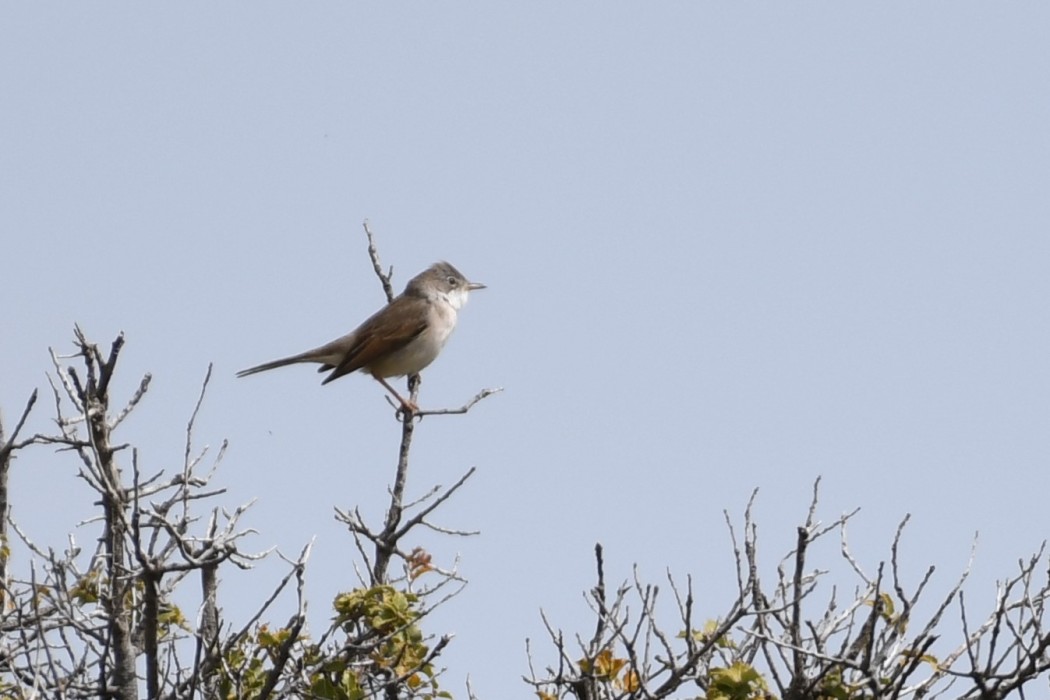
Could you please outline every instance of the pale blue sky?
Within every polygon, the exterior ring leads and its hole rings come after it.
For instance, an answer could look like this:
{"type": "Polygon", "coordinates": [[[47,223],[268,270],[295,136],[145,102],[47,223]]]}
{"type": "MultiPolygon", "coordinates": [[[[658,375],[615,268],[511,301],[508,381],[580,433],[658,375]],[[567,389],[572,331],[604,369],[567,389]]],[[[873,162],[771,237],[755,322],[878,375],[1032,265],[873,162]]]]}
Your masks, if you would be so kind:
{"type": "MultiPolygon", "coordinates": [[[[524,637],[542,637],[538,608],[572,632],[592,628],[579,593],[593,584],[592,544],[605,543],[610,580],[626,578],[634,561],[646,578],[693,573],[708,617],[718,615],[734,584],[721,509],[739,513],[753,487],[762,489],[757,510],[770,566],[793,539],[816,475],[824,475],[823,520],[860,505],[851,538],[860,559],[874,569],[903,514],[913,514],[904,557],[916,582],[928,562],[940,566],[935,589],[945,591],[965,563],[974,530],[982,532],[971,601],[983,611],[991,602],[991,584],[1047,537],[1050,364],[1050,7],[1043,3],[531,3],[437,4],[6,4],[0,12],[0,291],[7,317],[0,347],[0,406],[10,422],[34,387],[46,388],[47,347],[68,348],[74,321],[101,345],[127,332],[118,394],[152,371],[152,393],[123,432],[154,470],[179,464],[183,428],[209,361],[217,372],[198,427],[199,443],[232,442],[220,479],[232,505],[256,497],[253,546],[295,553],[312,535],[318,538],[309,580],[315,625],[325,625],[332,594],[351,585],[352,542],[332,521],[332,508],[356,506],[377,517],[392,473],[398,432],[377,384],[360,375],[323,387],[307,367],[234,380],[234,371],[341,336],[378,307],[382,298],[364,251],[361,221],[369,218],[398,286],[434,260],[447,259],[490,288],[473,296],[445,353],[424,375],[423,406],[455,406],[489,385],[507,389],[463,418],[424,420],[415,445],[411,489],[418,494],[477,465],[479,473],[438,520],[484,534],[470,541],[423,540],[443,563],[459,552],[470,586],[429,628],[458,635],[445,656],[447,687],[460,695],[467,672],[481,697],[526,697],[524,637]]],[[[39,450],[18,461],[11,487],[16,516],[42,542],[61,547],[63,532],[92,511],[74,461],[39,450]]],[[[233,618],[278,575],[268,568],[260,579],[227,574],[226,609],[233,618]]],[[[49,403],[42,402],[30,428],[46,431],[49,403]]],[[[821,565],[839,567],[830,549],[821,565]]]]}

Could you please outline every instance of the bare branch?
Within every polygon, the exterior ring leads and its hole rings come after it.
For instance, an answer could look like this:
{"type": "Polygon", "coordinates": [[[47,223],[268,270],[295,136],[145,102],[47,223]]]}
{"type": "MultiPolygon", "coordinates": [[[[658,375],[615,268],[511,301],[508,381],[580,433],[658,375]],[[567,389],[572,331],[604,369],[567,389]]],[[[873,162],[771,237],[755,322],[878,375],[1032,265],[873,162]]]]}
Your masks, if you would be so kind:
{"type": "Polygon", "coordinates": [[[436,415],[461,415],[466,413],[477,403],[490,396],[503,391],[502,387],[485,389],[478,393],[469,401],[459,408],[451,409],[421,410],[414,413],[414,415],[421,418],[425,416],[436,415]]]}
{"type": "Polygon", "coordinates": [[[379,256],[369,222],[366,219],[363,224],[368,243],[368,253],[372,263],[376,276],[380,280],[383,290],[388,302],[392,301],[395,296],[391,281],[393,273],[392,266],[385,274],[380,261],[379,256]]]}

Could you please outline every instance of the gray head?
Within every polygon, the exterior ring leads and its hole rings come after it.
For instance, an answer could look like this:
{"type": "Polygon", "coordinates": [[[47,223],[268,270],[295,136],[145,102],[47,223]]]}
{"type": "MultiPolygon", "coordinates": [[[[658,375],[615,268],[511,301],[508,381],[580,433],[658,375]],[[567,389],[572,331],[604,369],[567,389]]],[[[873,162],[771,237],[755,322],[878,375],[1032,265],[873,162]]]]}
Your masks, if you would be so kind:
{"type": "Polygon", "coordinates": [[[456,309],[461,308],[466,302],[470,291],[484,289],[486,285],[470,281],[452,265],[444,260],[434,264],[410,280],[406,286],[404,295],[428,298],[443,298],[456,309]]]}

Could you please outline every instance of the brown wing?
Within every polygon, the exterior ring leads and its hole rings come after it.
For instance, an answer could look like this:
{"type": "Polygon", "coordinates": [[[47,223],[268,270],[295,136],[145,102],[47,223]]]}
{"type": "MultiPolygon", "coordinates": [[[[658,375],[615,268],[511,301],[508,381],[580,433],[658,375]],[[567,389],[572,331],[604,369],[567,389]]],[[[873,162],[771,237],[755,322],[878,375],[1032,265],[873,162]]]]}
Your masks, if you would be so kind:
{"type": "Polygon", "coordinates": [[[382,356],[399,350],[421,334],[426,328],[426,303],[420,304],[420,300],[403,297],[399,297],[368,319],[353,333],[360,340],[353,345],[328,377],[323,380],[322,385],[340,377],[366,367],[382,356]]]}

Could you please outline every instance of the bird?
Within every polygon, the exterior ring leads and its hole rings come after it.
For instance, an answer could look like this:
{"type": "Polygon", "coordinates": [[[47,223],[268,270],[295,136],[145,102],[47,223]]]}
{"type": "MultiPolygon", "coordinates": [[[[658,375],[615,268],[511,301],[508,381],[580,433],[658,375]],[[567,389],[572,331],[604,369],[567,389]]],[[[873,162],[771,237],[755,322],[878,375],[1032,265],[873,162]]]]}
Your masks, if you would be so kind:
{"type": "Polygon", "coordinates": [[[401,409],[412,415],[420,410],[414,402],[401,396],[385,379],[419,373],[437,358],[455,327],[459,310],[466,304],[470,292],[486,288],[485,284],[470,281],[450,263],[443,261],[433,264],[408,282],[403,292],[349,333],[326,344],[298,354],[265,363],[237,372],[239,378],[297,363],[321,363],[318,372],[330,372],[321,384],[327,384],[338,378],[357,371],[366,372],[383,385],[400,403],[401,409]]]}

